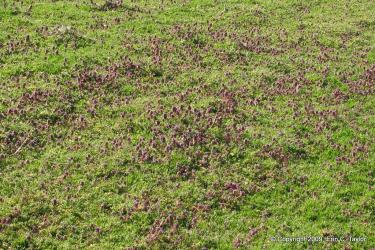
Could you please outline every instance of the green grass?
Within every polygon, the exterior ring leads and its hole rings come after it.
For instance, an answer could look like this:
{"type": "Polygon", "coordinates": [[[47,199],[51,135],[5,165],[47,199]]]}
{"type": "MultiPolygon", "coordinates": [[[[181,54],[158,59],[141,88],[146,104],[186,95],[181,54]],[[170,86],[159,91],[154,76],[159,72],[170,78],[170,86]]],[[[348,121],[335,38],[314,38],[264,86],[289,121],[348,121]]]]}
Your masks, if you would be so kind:
{"type": "Polygon", "coordinates": [[[349,1],[340,0],[286,1],[229,0],[125,1],[121,4],[108,5],[102,0],[71,1],[33,0],[16,1],[4,0],[0,3],[0,249],[232,249],[372,249],[375,245],[374,207],[375,123],[375,52],[375,4],[372,0],[349,1]],[[305,237],[323,237],[323,242],[274,242],[270,237],[305,237]],[[329,242],[326,238],[367,237],[363,242],[329,242]]]}

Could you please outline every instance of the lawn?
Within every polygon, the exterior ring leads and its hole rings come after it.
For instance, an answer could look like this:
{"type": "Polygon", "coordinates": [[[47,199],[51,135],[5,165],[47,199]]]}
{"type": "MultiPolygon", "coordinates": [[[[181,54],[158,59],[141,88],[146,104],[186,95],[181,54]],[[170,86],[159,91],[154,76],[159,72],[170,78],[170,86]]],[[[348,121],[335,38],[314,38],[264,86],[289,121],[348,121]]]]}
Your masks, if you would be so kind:
{"type": "Polygon", "coordinates": [[[375,4],[373,0],[124,0],[1,0],[0,5],[0,249],[375,249],[375,242],[375,4]]]}

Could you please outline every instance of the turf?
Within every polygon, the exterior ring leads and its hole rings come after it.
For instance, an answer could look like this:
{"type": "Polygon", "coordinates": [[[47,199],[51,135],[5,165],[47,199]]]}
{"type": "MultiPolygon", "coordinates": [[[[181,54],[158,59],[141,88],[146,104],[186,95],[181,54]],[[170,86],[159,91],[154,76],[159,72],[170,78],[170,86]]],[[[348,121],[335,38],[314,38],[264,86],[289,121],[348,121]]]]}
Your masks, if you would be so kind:
{"type": "Polygon", "coordinates": [[[0,4],[0,249],[322,249],[370,249],[375,247],[374,205],[375,127],[375,2],[371,0],[284,0],[163,0],[116,1],[52,0],[3,0],[0,4]],[[352,241],[349,237],[362,237],[362,241],[352,241]],[[298,242],[293,237],[309,237],[298,242]]]}

